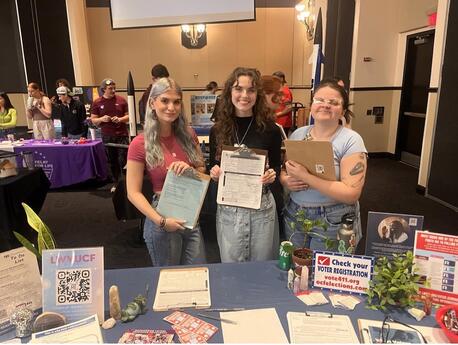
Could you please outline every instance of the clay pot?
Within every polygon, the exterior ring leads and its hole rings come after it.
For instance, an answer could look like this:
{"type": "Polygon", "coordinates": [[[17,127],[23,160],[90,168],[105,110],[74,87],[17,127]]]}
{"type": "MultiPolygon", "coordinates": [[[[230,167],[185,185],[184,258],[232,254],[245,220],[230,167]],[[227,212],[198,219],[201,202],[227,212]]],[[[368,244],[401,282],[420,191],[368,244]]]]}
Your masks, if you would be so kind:
{"type": "Polygon", "coordinates": [[[305,248],[299,248],[294,250],[292,256],[292,260],[296,267],[297,266],[306,266],[310,269],[312,265],[313,252],[311,249],[305,248]]]}

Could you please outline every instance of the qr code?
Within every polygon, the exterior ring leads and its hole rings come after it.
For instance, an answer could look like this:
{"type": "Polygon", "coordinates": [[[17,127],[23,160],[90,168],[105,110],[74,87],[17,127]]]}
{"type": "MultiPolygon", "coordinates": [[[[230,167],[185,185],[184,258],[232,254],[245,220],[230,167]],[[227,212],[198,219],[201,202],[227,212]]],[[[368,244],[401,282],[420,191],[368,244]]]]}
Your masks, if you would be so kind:
{"type": "Polygon", "coordinates": [[[323,174],[325,173],[325,169],[324,165],[320,164],[316,164],[315,167],[316,173],[319,174],[323,174]]]}
{"type": "Polygon", "coordinates": [[[409,226],[417,226],[417,218],[409,218],[409,226]]]}
{"type": "Polygon", "coordinates": [[[60,270],[56,271],[56,304],[60,305],[73,304],[83,304],[92,302],[91,285],[92,287],[92,277],[90,269],[76,269],[60,270]]]}

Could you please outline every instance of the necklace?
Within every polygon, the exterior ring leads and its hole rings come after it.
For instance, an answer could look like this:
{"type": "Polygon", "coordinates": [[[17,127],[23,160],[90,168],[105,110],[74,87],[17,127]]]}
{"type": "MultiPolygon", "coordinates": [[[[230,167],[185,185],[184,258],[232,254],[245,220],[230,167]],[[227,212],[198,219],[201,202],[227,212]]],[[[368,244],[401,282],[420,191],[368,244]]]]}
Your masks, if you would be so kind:
{"type": "Polygon", "coordinates": [[[235,133],[236,141],[237,143],[233,145],[236,147],[241,147],[245,138],[246,137],[248,132],[251,127],[254,117],[255,116],[253,116],[241,140],[239,141],[237,130],[237,127],[235,133]]]}

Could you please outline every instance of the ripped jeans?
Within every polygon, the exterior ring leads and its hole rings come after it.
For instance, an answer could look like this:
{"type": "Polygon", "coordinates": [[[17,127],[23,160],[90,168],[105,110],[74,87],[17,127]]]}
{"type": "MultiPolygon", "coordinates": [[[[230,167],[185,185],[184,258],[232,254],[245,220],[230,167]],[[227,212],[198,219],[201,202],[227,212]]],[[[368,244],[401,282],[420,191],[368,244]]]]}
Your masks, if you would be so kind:
{"type": "Polygon", "coordinates": [[[290,199],[287,204],[283,212],[284,220],[284,226],[286,239],[291,241],[296,248],[303,247],[309,248],[313,250],[318,250],[337,251],[337,248],[333,249],[326,249],[325,240],[313,234],[309,235],[305,239],[305,232],[298,230],[301,225],[296,220],[296,215],[298,211],[305,210],[305,217],[311,220],[322,219],[328,226],[326,231],[320,228],[314,228],[313,231],[334,240],[337,240],[337,232],[341,225],[342,216],[348,213],[355,213],[355,219],[353,229],[356,235],[355,242],[355,248],[362,236],[362,231],[359,206],[359,201],[354,205],[349,205],[340,203],[328,206],[306,207],[302,207],[290,199]],[[292,228],[291,223],[295,224],[292,228]]]}
{"type": "MultiPolygon", "coordinates": [[[[162,229],[148,218],[145,219],[143,236],[154,267],[155,266],[164,266],[179,265],[200,264],[206,263],[204,243],[199,224],[193,229],[186,228],[183,230],[179,230],[172,232],[168,232],[162,229]]],[[[152,206],[155,208],[159,200],[156,194],[153,198],[152,206]]]]}

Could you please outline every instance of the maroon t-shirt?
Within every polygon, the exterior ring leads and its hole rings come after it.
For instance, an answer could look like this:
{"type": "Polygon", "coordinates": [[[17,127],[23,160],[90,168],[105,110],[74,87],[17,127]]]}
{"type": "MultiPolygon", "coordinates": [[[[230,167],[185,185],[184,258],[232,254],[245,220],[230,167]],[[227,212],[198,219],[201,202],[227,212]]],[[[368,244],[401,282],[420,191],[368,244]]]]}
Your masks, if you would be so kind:
{"type": "MultiPolygon", "coordinates": [[[[92,105],[91,114],[94,114],[100,117],[107,115],[111,117],[118,116],[116,117],[121,117],[128,113],[128,106],[126,100],[120,96],[116,95],[113,97],[108,99],[103,97],[100,97],[94,101],[92,105]]],[[[128,136],[128,132],[126,123],[102,122],[100,124],[102,135],[113,136],[128,136]]]]}
{"type": "MultiPolygon", "coordinates": [[[[183,161],[192,166],[192,164],[189,160],[185,152],[174,135],[167,137],[161,137],[160,140],[164,157],[164,163],[160,166],[153,168],[147,168],[148,173],[155,193],[161,192],[164,184],[167,172],[167,169],[172,162],[177,161],[183,161]]],[[[129,146],[127,159],[144,163],[146,167],[145,142],[144,134],[140,134],[132,140],[129,146]]],[[[198,144],[198,140],[197,136],[192,128],[189,128],[189,132],[197,146],[198,144]]]]}

